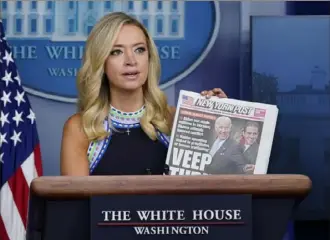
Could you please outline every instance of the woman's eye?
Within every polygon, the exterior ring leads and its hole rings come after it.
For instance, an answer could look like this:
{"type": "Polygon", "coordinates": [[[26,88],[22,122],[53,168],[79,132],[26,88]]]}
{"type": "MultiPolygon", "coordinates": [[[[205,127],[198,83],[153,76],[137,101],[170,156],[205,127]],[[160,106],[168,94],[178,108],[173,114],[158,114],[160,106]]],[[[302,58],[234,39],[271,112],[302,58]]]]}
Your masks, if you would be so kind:
{"type": "Polygon", "coordinates": [[[118,55],[122,52],[119,50],[113,50],[113,52],[112,50],[110,54],[113,55],[118,55]]]}
{"type": "Polygon", "coordinates": [[[142,53],[146,51],[147,50],[143,47],[139,47],[141,48],[137,48],[136,51],[138,53],[142,53]]]}

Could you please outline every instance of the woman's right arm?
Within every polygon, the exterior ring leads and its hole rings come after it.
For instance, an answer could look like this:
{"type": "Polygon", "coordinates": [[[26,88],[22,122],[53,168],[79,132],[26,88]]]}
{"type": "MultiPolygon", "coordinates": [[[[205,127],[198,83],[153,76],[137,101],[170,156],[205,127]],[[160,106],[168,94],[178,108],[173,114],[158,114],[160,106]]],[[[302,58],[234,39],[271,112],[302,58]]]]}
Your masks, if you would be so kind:
{"type": "Polygon", "coordinates": [[[66,121],[64,125],[62,139],[61,148],[61,152],[60,169],[61,175],[72,176],[89,176],[89,165],[87,157],[87,153],[89,142],[84,132],[82,127],[81,118],[79,114],[75,114],[66,121]]]}

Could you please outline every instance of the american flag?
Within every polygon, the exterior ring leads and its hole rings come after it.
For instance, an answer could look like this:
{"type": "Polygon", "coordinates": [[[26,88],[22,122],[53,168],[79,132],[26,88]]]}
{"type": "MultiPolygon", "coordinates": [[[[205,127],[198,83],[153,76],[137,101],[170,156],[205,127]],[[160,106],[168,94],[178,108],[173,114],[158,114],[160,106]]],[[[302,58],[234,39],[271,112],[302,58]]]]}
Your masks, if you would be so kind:
{"type": "Polygon", "coordinates": [[[0,240],[21,240],[25,239],[30,182],[35,178],[42,175],[42,168],[38,134],[36,126],[35,115],[31,108],[29,101],[24,90],[21,85],[21,81],[18,72],[11,50],[7,44],[1,19],[0,22],[0,240]]]}
{"type": "Polygon", "coordinates": [[[182,103],[184,104],[193,105],[194,99],[195,98],[185,95],[183,95],[182,98],[182,103]]]}
{"type": "Polygon", "coordinates": [[[265,117],[266,113],[266,110],[264,109],[260,109],[256,108],[254,114],[255,117],[265,117]]]}

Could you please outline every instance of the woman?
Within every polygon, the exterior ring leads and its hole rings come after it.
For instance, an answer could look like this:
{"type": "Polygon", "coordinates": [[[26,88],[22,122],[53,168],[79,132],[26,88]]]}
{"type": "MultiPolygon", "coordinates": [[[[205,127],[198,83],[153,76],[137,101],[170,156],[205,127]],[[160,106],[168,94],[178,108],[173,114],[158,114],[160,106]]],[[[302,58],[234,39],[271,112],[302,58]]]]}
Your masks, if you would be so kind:
{"type": "MultiPolygon", "coordinates": [[[[61,175],[81,176],[86,175],[116,175],[163,174],[169,139],[175,108],[169,107],[165,95],[158,86],[160,75],[160,63],[155,44],[144,27],[136,20],[123,13],[112,13],[103,17],[94,27],[87,40],[82,66],[78,74],[77,81],[79,95],[78,112],[69,118],[64,125],[61,154],[61,175]]],[[[211,91],[203,91],[201,95],[227,97],[221,89],[215,89],[211,91]]]]}

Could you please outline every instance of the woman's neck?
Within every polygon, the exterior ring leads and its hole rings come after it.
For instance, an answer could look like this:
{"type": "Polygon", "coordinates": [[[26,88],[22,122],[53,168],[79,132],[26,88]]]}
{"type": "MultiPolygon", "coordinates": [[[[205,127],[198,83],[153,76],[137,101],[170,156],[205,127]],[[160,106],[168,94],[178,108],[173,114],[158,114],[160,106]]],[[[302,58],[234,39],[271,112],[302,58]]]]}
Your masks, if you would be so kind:
{"type": "Polygon", "coordinates": [[[128,112],[134,112],[140,109],[144,104],[143,92],[142,88],[136,91],[125,91],[121,90],[113,89],[110,90],[111,98],[110,104],[115,108],[121,111],[128,112]]]}

